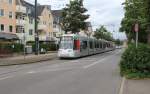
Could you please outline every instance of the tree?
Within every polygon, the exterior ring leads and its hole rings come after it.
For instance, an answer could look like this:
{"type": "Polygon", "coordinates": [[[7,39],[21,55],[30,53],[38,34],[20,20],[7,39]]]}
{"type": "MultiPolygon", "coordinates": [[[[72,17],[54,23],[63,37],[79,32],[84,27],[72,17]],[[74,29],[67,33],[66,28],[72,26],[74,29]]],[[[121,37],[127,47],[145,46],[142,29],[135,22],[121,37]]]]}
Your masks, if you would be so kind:
{"type": "Polygon", "coordinates": [[[109,41],[113,41],[113,38],[111,33],[109,32],[108,31],[104,26],[99,27],[101,28],[96,29],[94,36],[95,38],[100,39],[104,39],[109,41]]]}
{"type": "Polygon", "coordinates": [[[68,32],[77,33],[81,31],[79,30],[85,30],[86,28],[86,22],[85,22],[89,17],[89,15],[87,15],[84,13],[88,11],[86,10],[88,9],[84,8],[83,4],[83,0],[74,0],[72,1],[70,0],[70,4],[68,4],[67,3],[66,8],[63,9],[62,16],[62,26],[64,31],[68,32]]]}
{"type": "Polygon", "coordinates": [[[129,41],[133,40],[131,39],[135,40],[135,36],[134,27],[135,23],[139,23],[140,27],[139,32],[139,42],[146,43],[147,43],[147,38],[148,32],[147,32],[149,21],[150,23],[150,16],[149,18],[150,14],[149,16],[150,12],[149,14],[150,10],[150,1],[148,0],[127,0],[122,4],[124,5],[125,15],[123,19],[122,19],[120,31],[123,32],[125,32],[129,41]]]}
{"type": "MultiPolygon", "coordinates": [[[[146,10],[147,18],[147,22],[150,22],[150,0],[146,0],[146,10]]],[[[150,44],[150,23],[148,23],[147,25],[148,37],[147,35],[148,39],[148,43],[150,44]]]]}
{"type": "Polygon", "coordinates": [[[121,39],[117,39],[116,38],[115,43],[117,46],[123,45],[123,41],[119,40],[121,39]]]}

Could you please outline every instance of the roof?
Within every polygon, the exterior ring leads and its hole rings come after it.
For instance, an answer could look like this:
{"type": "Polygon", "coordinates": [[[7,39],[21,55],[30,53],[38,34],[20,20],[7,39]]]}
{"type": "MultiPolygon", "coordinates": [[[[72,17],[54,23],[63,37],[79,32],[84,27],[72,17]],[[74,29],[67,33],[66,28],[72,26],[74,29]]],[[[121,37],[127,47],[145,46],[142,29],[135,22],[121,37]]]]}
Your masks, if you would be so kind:
{"type": "MultiPolygon", "coordinates": [[[[34,17],[35,11],[35,6],[33,4],[29,3],[24,0],[16,0],[16,5],[21,5],[26,7],[27,9],[28,16],[33,17],[34,17]]],[[[45,7],[49,10],[51,10],[51,6],[49,5],[42,5],[38,4],[37,7],[37,16],[40,16],[42,13],[45,7]]]]}
{"type": "Polygon", "coordinates": [[[40,16],[42,13],[44,9],[44,8],[48,8],[46,9],[51,10],[51,6],[49,5],[38,5],[37,8],[37,16],[40,16]]]}
{"type": "Polygon", "coordinates": [[[20,38],[15,34],[8,33],[2,32],[0,32],[0,39],[13,40],[18,40],[20,38]]]}
{"type": "Polygon", "coordinates": [[[86,26],[88,27],[92,27],[91,22],[86,22],[86,26]]]}
{"type": "Polygon", "coordinates": [[[62,21],[61,17],[62,19],[62,10],[52,10],[52,14],[54,19],[54,23],[58,23],[62,21]]]}

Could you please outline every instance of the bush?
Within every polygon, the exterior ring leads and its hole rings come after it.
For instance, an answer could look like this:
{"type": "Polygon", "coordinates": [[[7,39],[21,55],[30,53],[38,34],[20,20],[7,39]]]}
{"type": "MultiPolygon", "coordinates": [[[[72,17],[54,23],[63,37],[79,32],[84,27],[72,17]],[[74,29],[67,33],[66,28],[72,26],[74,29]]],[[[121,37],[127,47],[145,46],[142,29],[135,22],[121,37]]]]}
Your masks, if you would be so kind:
{"type": "Polygon", "coordinates": [[[6,50],[12,52],[12,53],[16,53],[23,52],[24,45],[22,44],[17,43],[14,43],[10,44],[4,44],[0,46],[0,49],[6,50]]]}
{"type": "Polygon", "coordinates": [[[14,46],[15,47],[11,50],[14,52],[19,53],[24,51],[24,45],[22,44],[17,43],[13,44],[14,46]]]}
{"type": "Polygon", "coordinates": [[[133,44],[129,45],[129,46],[123,54],[122,57],[120,64],[121,75],[124,76],[126,76],[128,78],[146,78],[148,77],[149,79],[150,75],[150,47],[147,45],[143,44],[139,44],[137,49],[134,44],[133,44]]]}
{"type": "MultiPolygon", "coordinates": [[[[47,51],[56,51],[57,49],[57,48],[56,44],[46,43],[40,43],[39,46],[39,50],[43,48],[44,49],[47,51]]],[[[35,53],[35,44],[32,44],[32,48],[35,53]]]]}

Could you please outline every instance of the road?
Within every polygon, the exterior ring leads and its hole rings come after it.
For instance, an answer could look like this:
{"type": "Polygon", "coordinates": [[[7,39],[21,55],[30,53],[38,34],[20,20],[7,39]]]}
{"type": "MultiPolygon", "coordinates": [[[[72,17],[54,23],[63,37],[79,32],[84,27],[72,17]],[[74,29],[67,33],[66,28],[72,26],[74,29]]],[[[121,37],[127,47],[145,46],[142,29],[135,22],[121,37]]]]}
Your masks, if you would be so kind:
{"type": "Polygon", "coordinates": [[[43,63],[16,66],[12,66],[12,68],[13,69],[8,71],[9,70],[5,67],[6,69],[8,72],[0,74],[0,94],[119,94],[119,91],[121,83],[121,79],[122,79],[119,74],[119,70],[118,63],[119,63],[122,52],[122,50],[115,50],[117,51],[109,52],[105,53],[87,57],[71,60],[62,60],[56,59],[49,61],[41,62],[43,63]]]}

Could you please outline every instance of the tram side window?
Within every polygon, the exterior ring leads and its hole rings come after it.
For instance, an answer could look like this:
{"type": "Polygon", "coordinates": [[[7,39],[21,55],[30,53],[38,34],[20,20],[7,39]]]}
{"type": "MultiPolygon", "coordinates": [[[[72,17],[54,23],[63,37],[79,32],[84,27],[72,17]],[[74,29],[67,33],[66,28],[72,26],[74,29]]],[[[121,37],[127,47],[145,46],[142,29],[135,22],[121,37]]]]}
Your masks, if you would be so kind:
{"type": "Polygon", "coordinates": [[[99,48],[99,42],[97,42],[97,48],[99,48]]]}
{"type": "Polygon", "coordinates": [[[93,43],[94,42],[90,41],[90,49],[93,49],[93,43]]]}
{"type": "Polygon", "coordinates": [[[83,49],[87,49],[87,41],[83,41],[82,43],[82,47],[83,49]]]}
{"type": "Polygon", "coordinates": [[[94,42],[95,47],[94,45],[95,49],[96,47],[96,42],[94,42]]]}
{"type": "Polygon", "coordinates": [[[100,48],[102,48],[102,43],[100,41],[100,48]]]}

